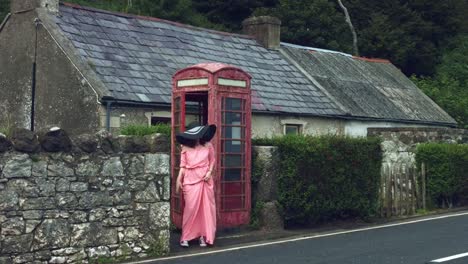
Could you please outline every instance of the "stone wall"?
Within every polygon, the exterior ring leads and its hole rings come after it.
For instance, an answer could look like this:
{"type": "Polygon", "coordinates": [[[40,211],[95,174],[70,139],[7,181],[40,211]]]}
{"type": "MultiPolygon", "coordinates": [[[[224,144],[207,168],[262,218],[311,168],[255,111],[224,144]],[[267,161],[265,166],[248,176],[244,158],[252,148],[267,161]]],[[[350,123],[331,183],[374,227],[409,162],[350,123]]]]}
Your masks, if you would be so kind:
{"type": "Polygon", "coordinates": [[[368,136],[377,136],[382,138],[383,164],[408,163],[413,164],[415,161],[415,154],[416,146],[421,143],[430,142],[461,143],[468,143],[468,130],[447,128],[422,127],[418,128],[368,128],[368,136]]]}
{"type": "Polygon", "coordinates": [[[257,213],[259,228],[266,230],[271,230],[284,228],[283,218],[279,213],[277,206],[278,190],[277,184],[279,171],[278,167],[279,161],[277,147],[269,146],[253,146],[252,150],[253,154],[252,195],[253,193],[252,202],[256,215],[257,213]]]}
{"type": "Polygon", "coordinates": [[[169,245],[170,209],[169,142],[165,137],[158,135],[142,138],[123,137],[113,138],[105,133],[94,135],[84,135],[69,139],[65,131],[52,131],[38,136],[26,130],[15,130],[9,140],[0,133],[0,263],[85,263],[100,259],[113,260],[120,260],[158,255],[168,252],[169,245]]]}

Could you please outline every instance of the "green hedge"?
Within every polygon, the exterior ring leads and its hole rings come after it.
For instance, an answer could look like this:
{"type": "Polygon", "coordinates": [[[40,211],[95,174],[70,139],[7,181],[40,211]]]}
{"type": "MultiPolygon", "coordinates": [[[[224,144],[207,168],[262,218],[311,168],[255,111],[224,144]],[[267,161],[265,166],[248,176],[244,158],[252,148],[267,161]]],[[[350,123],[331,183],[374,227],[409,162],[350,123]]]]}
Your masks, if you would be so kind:
{"type": "Polygon", "coordinates": [[[441,208],[446,207],[464,205],[468,205],[468,145],[437,143],[426,143],[418,145],[416,153],[416,160],[420,169],[422,161],[426,164],[427,178],[426,183],[427,201],[429,207],[437,207],[441,208]]]}
{"type": "Polygon", "coordinates": [[[151,126],[143,125],[130,125],[123,128],[122,127],[121,133],[122,135],[126,135],[143,136],[152,134],[159,133],[163,134],[167,136],[170,136],[171,132],[171,126],[166,124],[159,124],[151,126]]]}
{"type": "Polygon", "coordinates": [[[279,147],[280,163],[280,172],[278,181],[279,203],[281,204],[286,226],[307,225],[330,220],[358,217],[365,218],[375,215],[378,207],[378,192],[380,181],[381,155],[380,140],[375,138],[358,138],[336,137],[287,136],[282,138],[268,139],[255,139],[253,144],[262,145],[275,145],[279,147]]]}

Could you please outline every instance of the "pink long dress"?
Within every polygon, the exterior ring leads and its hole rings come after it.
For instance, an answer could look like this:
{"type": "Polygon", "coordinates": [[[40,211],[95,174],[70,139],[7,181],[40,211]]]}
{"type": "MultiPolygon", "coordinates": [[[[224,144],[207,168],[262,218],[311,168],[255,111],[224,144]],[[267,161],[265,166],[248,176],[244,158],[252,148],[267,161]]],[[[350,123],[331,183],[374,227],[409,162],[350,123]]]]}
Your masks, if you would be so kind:
{"type": "Polygon", "coordinates": [[[213,145],[210,143],[206,143],[205,146],[198,146],[194,148],[184,148],[181,154],[181,167],[186,169],[182,182],[185,205],[183,215],[182,232],[181,241],[188,241],[204,236],[207,244],[213,244],[215,239],[216,225],[216,212],[213,177],[207,181],[202,180],[209,170],[210,166],[215,163],[215,157],[213,145]]]}

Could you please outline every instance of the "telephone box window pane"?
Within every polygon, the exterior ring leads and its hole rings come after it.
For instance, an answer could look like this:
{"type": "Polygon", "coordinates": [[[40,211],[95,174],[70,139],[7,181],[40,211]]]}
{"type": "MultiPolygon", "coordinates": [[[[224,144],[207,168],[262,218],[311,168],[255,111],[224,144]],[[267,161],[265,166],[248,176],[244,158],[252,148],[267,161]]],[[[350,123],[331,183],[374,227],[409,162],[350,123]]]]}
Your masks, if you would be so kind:
{"type": "Polygon", "coordinates": [[[241,179],[241,174],[242,170],[240,169],[224,169],[224,174],[223,181],[229,182],[230,181],[240,181],[241,179]]]}
{"type": "Polygon", "coordinates": [[[242,141],[238,141],[232,140],[234,141],[225,141],[224,144],[224,150],[225,152],[234,153],[239,153],[243,152],[243,145],[242,141]]]}
{"type": "Polygon", "coordinates": [[[225,155],[224,158],[224,164],[223,162],[224,167],[241,167],[242,165],[242,160],[241,155],[225,155]]]}
{"type": "Polygon", "coordinates": [[[237,139],[243,139],[244,137],[244,128],[242,127],[223,127],[223,136],[224,138],[237,139]]]}
{"type": "Polygon", "coordinates": [[[244,208],[243,203],[244,205],[244,197],[242,196],[236,196],[232,197],[223,197],[222,200],[223,208],[224,210],[228,210],[243,209],[244,208]]]}
{"type": "Polygon", "coordinates": [[[238,111],[242,110],[242,99],[232,98],[226,98],[225,101],[225,110],[238,110],[238,111]]]}
{"type": "Polygon", "coordinates": [[[223,123],[227,125],[239,125],[241,124],[241,120],[242,116],[241,113],[231,112],[225,112],[223,118],[223,123]]]}
{"type": "Polygon", "coordinates": [[[243,194],[245,184],[241,182],[226,182],[228,183],[223,183],[223,195],[239,195],[243,194]]]}

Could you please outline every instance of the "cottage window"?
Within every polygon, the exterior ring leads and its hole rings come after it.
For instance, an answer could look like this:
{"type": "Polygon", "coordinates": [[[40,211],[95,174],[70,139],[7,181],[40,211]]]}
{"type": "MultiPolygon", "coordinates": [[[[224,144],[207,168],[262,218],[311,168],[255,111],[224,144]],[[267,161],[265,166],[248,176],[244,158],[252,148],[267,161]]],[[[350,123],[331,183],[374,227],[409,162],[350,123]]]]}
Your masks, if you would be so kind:
{"type": "Polygon", "coordinates": [[[292,124],[286,124],[284,130],[284,134],[287,135],[297,135],[301,134],[301,129],[302,125],[292,124]]]}
{"type": "Polygon", "coordinates": [[[283,134],[286,135],[300,135],[304,133],[304,127],[306,126],[307,122],[304,121],[299,119],[283,119],[285,120],[281,120],[281,124],[283,127],[283,134]]]}
{"type": "Polygon", "coordinates": [[[152,125],[163,124],[170,124],[171,122],[171,118],[165,117],[153,117],[155,116],[151,117],[151,125],[154,126],[152,125]]]}

